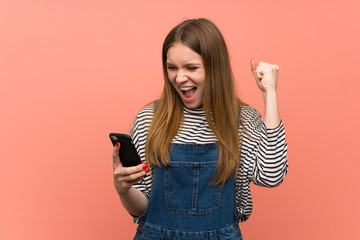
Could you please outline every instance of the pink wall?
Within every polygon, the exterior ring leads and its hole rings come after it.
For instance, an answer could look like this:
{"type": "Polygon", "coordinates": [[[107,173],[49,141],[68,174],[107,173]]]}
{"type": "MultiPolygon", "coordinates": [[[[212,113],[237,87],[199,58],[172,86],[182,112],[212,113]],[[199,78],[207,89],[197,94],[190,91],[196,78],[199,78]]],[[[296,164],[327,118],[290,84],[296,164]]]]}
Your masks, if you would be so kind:
{"type": "Polygon", "coordinates": [[[159,96],[162,88],[161,53],[162,42],[169,30],[184,18],[207,17],[217,24],[227,41],[240,94],[244,100],[262,112],[262,97],[251,74],[249,62],[251,57],[279,65],[280,72],[278,88],[282,118],[286,127],[289,149],[288,153],[290,170],[285,182],[279,188],[269,189],[252,186],[254,209],[251,219],[240,225],[246,240],[259,239],[359,239],[359,151],[359,82],[360,4],[355,0],[336,0],[320,1],[308,0],[202,1],[83,1],[79,0],[45,1],[45,0],[0,1],[0,193],[0,239],[54,239],[131,239],[136,227],[121,205],[112,183],[112,147],[108,138],[108,132],[128,132],[138,110],[151,100],[159,96]]]}

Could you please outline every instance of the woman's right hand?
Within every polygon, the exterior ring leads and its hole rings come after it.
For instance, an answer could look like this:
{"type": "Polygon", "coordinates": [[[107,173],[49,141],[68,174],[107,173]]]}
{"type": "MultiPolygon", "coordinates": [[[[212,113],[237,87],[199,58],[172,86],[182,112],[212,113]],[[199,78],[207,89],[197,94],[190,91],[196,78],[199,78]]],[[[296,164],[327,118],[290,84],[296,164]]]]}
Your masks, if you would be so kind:
{"type": "Polygon", "coordinates": [[[113,158],[113,164],[114,184],[117,192],[120,196],[128,191],[131,187],[133,185],[143,179],[143,178],[149,170],[148,165],[144,163],[136,166],[130,167],[123,167],[119,157],[120,143],[117,143],[114,149],[112,154],[113,158]]]}

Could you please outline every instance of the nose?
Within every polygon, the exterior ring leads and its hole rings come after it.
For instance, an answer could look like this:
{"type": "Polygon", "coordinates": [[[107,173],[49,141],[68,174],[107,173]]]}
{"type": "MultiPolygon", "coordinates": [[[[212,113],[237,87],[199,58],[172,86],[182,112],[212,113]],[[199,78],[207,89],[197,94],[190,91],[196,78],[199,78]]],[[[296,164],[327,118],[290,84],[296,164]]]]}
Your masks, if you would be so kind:
{"type": "Polygon", "coordinates": [[[178,83],[182,83],[187,81],[188,79],[188,78],[185,73],[186,72],[184,72],[180,70],[180,71],[177,72],[176,78],[176,82],[178,83]]]}

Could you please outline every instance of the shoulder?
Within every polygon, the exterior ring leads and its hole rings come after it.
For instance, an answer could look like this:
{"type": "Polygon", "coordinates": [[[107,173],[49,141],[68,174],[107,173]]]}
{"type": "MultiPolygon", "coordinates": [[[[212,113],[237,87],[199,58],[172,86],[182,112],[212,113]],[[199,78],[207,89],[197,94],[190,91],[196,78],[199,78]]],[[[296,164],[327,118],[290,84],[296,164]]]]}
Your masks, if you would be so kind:
{"type": "Polygon", "coordinates": [[[241,107],[240,116],[240,121],[247,125],[253,125],[253,127],[257,126],[261,126],[263,124],[263,120],[262,117],[257,110],[252,107],[248,105],[245,105],[241,107]]]}
{"type": "Polygon", "coordinates": [[[261,115],[252,107],[248,105],[243,105],[242,107],[241,105],[240,117],[241,117],[243,121],[255,121],[261,119],[261,115]]]}
{"type": "Polygon", "coordinates": [[[132,127],[130,132],[131,134],[132,135],[137,134],[140,132],[142,132],[150,127],[151,122],[154,114],[154,104],[149,104],[142,108],[138,113],[132,127]]]}
{"type": "Polygon", "coordinates": [[[147,124],[151,123],[154,113],[154,108],[155,108],[153,103],[150,103],[141,109],[138,113],[136,117],[135,123],[138,124],[147,124]]]}
{"type": "Polygon", "coordinates": [[[248,105],[242,105],[240,111],[240,126],[239,130],[240,132],[244,131],[248,133],[252,136],[256,138],[257,138],[261,131],[264,126],[264,122],[262,118],[262,117],[257,110],[252,107],[248,105]]]}
{"type": "Polygon", "coordinates": [[[137,118],[141,118],[152,117],[154,113],[154,104],[152,104],[154,103],[150,104],[144,107],[138,112],[137,117],[137,118]]]}

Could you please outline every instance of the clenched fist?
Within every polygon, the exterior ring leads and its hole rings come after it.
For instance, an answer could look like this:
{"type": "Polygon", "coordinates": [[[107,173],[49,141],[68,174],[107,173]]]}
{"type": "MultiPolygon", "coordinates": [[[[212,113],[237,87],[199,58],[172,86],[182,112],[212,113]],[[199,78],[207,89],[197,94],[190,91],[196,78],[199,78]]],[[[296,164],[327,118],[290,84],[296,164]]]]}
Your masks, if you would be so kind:
{"type": "Polygon", "coordinates": [[[278,66],[263,62],[259,62],[257,65],[254,59],[251,59],[251,69],[252,71],[258,86],[263,93],[268,93],[274,91],[275,93],[276,89],[278,76],[279,68],[278,66]]]}

